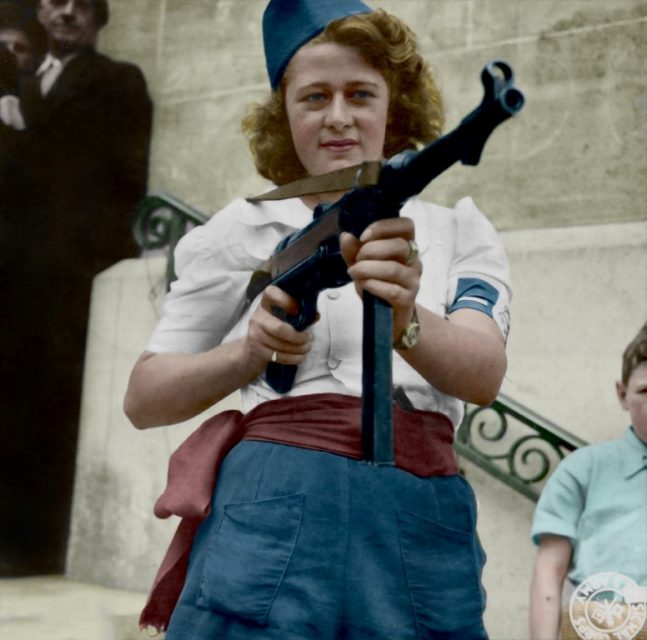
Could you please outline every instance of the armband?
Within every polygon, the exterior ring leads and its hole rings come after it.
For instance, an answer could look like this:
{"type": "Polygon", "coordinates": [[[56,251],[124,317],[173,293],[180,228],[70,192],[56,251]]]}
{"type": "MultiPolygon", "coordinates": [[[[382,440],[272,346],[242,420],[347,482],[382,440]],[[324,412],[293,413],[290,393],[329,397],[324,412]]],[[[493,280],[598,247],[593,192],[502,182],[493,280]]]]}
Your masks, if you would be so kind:
{"type": "Polygon", "coordinates": [[[483,280],[476,278],[458,278],[456,295],[454,301],[447,310],[448,314],[463,308],[468,308],[480,311],[493,318],[493,310],[499,298],[499,292],[494,286],[483,280]]]}

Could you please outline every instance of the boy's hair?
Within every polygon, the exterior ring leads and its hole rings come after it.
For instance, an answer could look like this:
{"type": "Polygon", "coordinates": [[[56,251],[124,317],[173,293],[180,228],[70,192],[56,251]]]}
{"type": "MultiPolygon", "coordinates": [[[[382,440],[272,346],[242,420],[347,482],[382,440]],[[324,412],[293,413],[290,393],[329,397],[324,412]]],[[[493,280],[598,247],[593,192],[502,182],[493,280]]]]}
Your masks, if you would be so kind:
{"type": "Polygon", "coordinates": [[[640,364],[647,361],[647,323],[646,321],[638,333],[626,348],[623,354],[622,365],[622,383],[626,386],[632,373],[640,364]]]}
{"type": "MultiPolygon", "coordinates": [[[[431,142],[440,136],[444,120],[442,100],[430,71],[418,52],[416,38],[412,31],[398,18],[379,9],[371,13],[350,16],[331,22],[324,31],[307,43],[335,43],[355,48],[371,66],[383,75],[389,89],[390,105],[384,152],[386,158],[406,149],[414,149],[419,145],[431,142]]],[[[281,185],[306,176],[307,172],[298,158],[293,144],[285,107],[285,75],[278,90],[273,92],[265,103],[252,105],[250,112],[243,120],[242,127],[248,139],[258,172],[276,184],[281,185]]]]}

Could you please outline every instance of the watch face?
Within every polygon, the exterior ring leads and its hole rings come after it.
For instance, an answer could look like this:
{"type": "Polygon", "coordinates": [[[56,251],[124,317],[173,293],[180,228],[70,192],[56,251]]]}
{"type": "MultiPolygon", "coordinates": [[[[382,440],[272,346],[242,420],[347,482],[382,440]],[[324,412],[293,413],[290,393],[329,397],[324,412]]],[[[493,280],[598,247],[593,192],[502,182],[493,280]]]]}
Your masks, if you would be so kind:
{"type": "Polygon", "coordinates": [[[414,315],[409,325],[405,328],[399,341],[394,346],[399,349],[406,350],[410,349],[416,345],[419,339],[421,330],[417,315],[417,314],[414,310],[414,315]]]}
{"type": "Polygon", "coordinates": [[[420,325],[417,323],[411,323],[407,328],[404,333],[402,337],[402,342],[407,348],[411,348],[417,344],[420,334],[420,325]]]}

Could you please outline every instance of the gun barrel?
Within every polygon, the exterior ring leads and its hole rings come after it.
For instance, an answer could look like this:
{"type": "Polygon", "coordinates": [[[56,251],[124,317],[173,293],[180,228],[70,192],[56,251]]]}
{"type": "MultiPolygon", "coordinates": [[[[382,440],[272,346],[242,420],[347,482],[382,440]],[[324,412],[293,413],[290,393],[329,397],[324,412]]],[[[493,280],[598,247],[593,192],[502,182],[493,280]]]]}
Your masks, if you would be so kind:
{"type": "Polygon", "coordinates": [[[511,116],[514,115],[523,108],[525,101],[523,93],[515,87],[511,87],[503,91],[500,100],[502,106],[511,116]]]}
{"type": "Polygon", "coordinates": [[[395,156],[384,165],[380,179],[380,186],[383,194],[392,203],[403,204],[406,200],[422,191],[432,180],[458,161],[470,165],[478,164],[485,144],[493,130],[501,123],[521,110],[525,101],[523,94],[514,84],[514,75],[510,65],[500,60],[496,60],[488,63],[483,69],[481,78],[484,89],[484,96],[481,104],[463,119],[457,128],[418,151],[409,150],[395,156]]]}

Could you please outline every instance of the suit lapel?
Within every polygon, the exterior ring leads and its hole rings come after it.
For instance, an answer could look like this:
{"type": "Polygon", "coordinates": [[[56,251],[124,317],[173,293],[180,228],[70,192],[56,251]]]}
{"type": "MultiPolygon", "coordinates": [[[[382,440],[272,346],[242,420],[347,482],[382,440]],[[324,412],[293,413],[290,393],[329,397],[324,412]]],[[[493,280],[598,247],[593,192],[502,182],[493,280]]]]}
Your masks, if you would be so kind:
{"type": "Polygon", "coordinates": [[[44,100],[50,113],[54,113],[79,94],[86,94],[88,85],[92,85],[97,75],[97,61],[100,56],[92,49],[87,49],[82,51],[66,65],[47,95],[44,100]]]}

